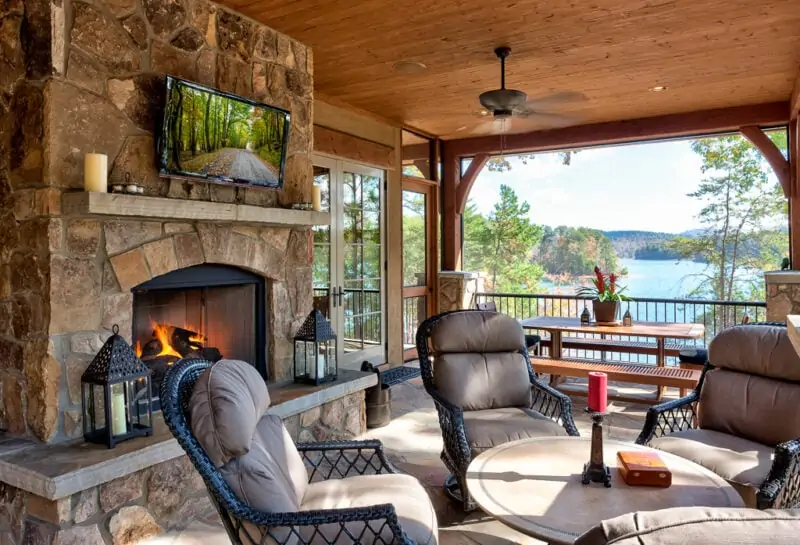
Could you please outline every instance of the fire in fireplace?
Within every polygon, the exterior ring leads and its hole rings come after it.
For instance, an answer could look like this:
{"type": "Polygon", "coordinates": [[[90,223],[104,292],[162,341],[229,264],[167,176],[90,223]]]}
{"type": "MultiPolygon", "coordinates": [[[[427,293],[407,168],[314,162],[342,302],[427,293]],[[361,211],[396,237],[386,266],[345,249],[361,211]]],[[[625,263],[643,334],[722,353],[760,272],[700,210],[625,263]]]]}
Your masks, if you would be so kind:
{"type": "Polygon", "coordinates": [[[266,380],[266,333],[265,328],[266,304],[265,283],[262,277],[237,268],[218,265],[199,265],[168,273],[133,288],[133,337],[137,353],[145,364],[152,369],[154,389],[156,393],[167,368],[180,358],[197,357],[217,362],[222,357],[252,362],[266,380]]]}

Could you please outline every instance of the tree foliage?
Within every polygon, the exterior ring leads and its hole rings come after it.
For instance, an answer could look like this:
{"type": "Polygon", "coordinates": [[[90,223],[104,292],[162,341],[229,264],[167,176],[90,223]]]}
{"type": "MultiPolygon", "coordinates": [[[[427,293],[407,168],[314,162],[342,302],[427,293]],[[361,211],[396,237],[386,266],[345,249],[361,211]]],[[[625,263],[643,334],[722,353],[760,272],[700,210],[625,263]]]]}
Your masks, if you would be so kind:
{"type": "Polygon", "coordinates": [[[535,252],[536,259],[549,274],[571,277],[593,274],[594,267],[598,266],[603,270],[611,272],[619,272],[619,261],[611,240],[601,231],[584,227],[572,227],[560,226],[555,228],[544,227],[543,237],[535,252]]]}
{"type": "MultiPolygon", "coordinates": [[[[698,139],[692,143],[692,150],[703,158],[702,171],[705,175],[696,191],[688,195],[704,203],[698,218],[705,227],[700,233],[690,237],[679,237],[668,243],[668,247],[683,257],[699,256],[709,264],[694,295],[726,300],[763,300],[763,282],[752,274],[753,270],[776,269],[788,251],[787,220],[787,203],[779,183],[768,176],[769,169],[760,152],[740,135],[698,139]]],[[[769,134],[779,146],[785,149],[786,131],[779,131],[769,134]]]]}
{"type": "Polygon", "coordinates": [[[532,251],[541,239],[543,228],[532,223],[528,216],[531,207],[526,201],[520,202],[518,197],[510,186],[501,185],[499,200],[487,217],[481,216],[472,203],[468,206],[464,216],[465,228],[465,269],[483,271],[487,276],[487,289],[512,293],[534,291],[545,272],[540,265],[532,262],[532,251]]]}

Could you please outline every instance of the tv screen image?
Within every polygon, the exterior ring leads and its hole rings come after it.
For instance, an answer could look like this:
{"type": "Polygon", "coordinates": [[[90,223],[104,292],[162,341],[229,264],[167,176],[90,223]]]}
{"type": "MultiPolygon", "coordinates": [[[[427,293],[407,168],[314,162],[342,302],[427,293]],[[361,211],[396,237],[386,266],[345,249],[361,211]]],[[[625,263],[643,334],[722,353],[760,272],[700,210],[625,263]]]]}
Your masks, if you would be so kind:
{"type": "Polygon", "coordinates": [[[284,110],[232,95],[191,82],[167,76],[165,105],[159,144],[160,171],[162,175],[195,178],[213,182],[279,188],[283,186],[283,176],[291,115],[284,110]]]}

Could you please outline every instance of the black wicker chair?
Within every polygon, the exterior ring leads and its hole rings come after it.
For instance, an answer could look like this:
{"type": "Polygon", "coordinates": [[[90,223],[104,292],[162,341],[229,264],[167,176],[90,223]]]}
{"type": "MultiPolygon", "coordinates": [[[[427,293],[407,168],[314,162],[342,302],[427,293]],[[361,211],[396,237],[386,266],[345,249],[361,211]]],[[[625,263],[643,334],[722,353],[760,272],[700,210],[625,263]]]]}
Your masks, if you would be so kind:
{"type": "MultiPolygon", "coordinates": [[[[445,491],[451,499],[461,503],[467,513],[477,507],[466,487],[467,469],[473,457],[474,437],[470,438],[465,423],[465,413],[469,416],[481,411],[462,407],[442,391],[441,384],[437,385],[433,359],[442,356],[481,353],[479,350],[464,352],[442,350],[438,352],[431,342],[436,330],[448,320],[466,319],[476,326],[460,333],[466,343],[494,343],[497,337],[504,337],[498,342],[507,346],[485,351],[486,355],[501,354],[522,355],[521,363],[527,370],[522,370],[530,385],[528,407],[517,406],[512,408],[522,409],[525,423],[544,417],[549,420],[545,427],[560,430],[562,435],[579,436],[578,431],[572,416],[572,404],[570,398],[536,379],[523,338],[522,328],[515,319],[494,312],[477,310],[460,310],[442,314],[425,320],[417,330],[416,343],[424,386],[428,394],[432,397],[437,410],[444,443],[441,459],[451,474],[445,480],[445,491]],[[488,324],[495,319],[494,325],[488,324]],[[524,415],[531,416],[529,421],[524,415]]],[[[519,429],[520,438],[526,437],[526,430],[519,429]]],[[[439,334],[451,339],[450,333],[444,333],[440,329],[439,334]]],[[[546,431],[539,436],[557,435],[546,431]]],[[[486,446],[496,446],[502,442],[486,446]]]]}
{"type": "MultiPolygon", "coordinates": [[[[171,366],[165,376],[160,389],[160,399],[165,422],[203,479],[232,543],[236,545],[258,545],[266,543],[293,544],[387,543],[385,537],[389,530],[394,543],[412,545],[416,543],[403,531],[394,506],[389,503],[364,507],[280,513],[268,513],[255,510],[239,500],[194,436],[188,420],[190,398],[196,381],[213,363],[198,359],[184,359],[171,366]],[[353,532],[352,523],[363,522],[358,531],[353,532]],[[335,536],[331,539],[331,527],[336,529],[335,536]]],[[[397,473],[385,457],[381,443],[377,441],[339,441],[296,445],[309,471],[309,482],[368,474],[397,473]]]]}
{"type": "MultiPolygon", "coordinates": [[[[740,341],[732,336],[744,332],[754,338],[749,349],[754,355],[759,353],[757,330],[750,331],[751,326],[769,326],[760,329],[772,330],[772,334],[766,333],[767,341],[764,345],[763,352],[769,352],[770,360],[782,356],[784,360],[797,357],[786,333],[785,324],[780,322],[750,323],[721,332],[710,345],[710,354],[724,354],[716,358],[717,366],[707,361],[696,389],[685,397],[652,407],[648,411],[643,428],[636,443],[670,450],[676,454],[684,454],[674,451],[675,447],[664,443],[664,438],[687,438],[703,428],[703,419],[699,417],[698,405],[701,399],[708,403],[709,396],[701,397],[707,377],[717,369],[730,373],[745,374],[761,379],[760,374],[744,370],[745,365],[740,361],[730,364],[731,352],[740,352],[742,344],[738,344],[738,349],[725,350],[725,345],[740,341]],[[719,346],[718,351],[714,351],[715,345],[719,346]]],[[[768,473],[762,483],[747,486],[729,477],[728,481],[738,489],[750,506],[760,509],[800,507],[800,432],[793,436],[772,446],[750,439],[751,444],[757,446],[771,455],[768,473]],[[754,500],[748,501],[748,496],[754,496],[754,500]]],[[[790,414],[777,416],[777,421],[782,422],[784,417],[787,426],[799,421],[800,408],[794,407],[790,414]]],[[[800,383],[795,379],[784,381],[768,378],[778,385],[782,384],[800,389],[800,383]]],[[[744,399],[727,399],[722,402],[729,404],[748,401],[744,399]]],[[[721,430],[720,435],[730,435],[729,430],[721,430]]],[[[713,410],[710,406],[705,408],[706,414],[713,410]]],[[[728,444],[728,450],[736,451],[728,444]]],[[[702,465],[702,460],[694,460],[702,465]]],[[[738,359],[735,353],[732,359],[738,359]]]]}

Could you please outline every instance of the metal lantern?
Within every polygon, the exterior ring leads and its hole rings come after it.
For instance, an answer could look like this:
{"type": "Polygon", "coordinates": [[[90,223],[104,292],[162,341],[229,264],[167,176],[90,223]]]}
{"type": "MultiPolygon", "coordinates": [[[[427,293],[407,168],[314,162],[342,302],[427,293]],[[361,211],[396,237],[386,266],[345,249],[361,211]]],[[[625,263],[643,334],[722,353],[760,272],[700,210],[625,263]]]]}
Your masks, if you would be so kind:
{"type": "Polygon", "coordinates": [[[118,333],[120,328],[116,325],[112,327],[113,334],[105,343],[81,377],[84,439],[89,442],[103,444],[112,449],[119,442],[136,437],[152,435],[152,399],[151,370],[137,357],[129,344],[118,333]]]}
{"type": "Polygon", "coordinates": [[[294,339],[294,360],[295,370],[294,375],[296,383],[314,384],[316,385],[336,379],[338,374],[337,357],[337,338],[330,324],[319,310],[313,310],[302,325],[294,339]]]}

